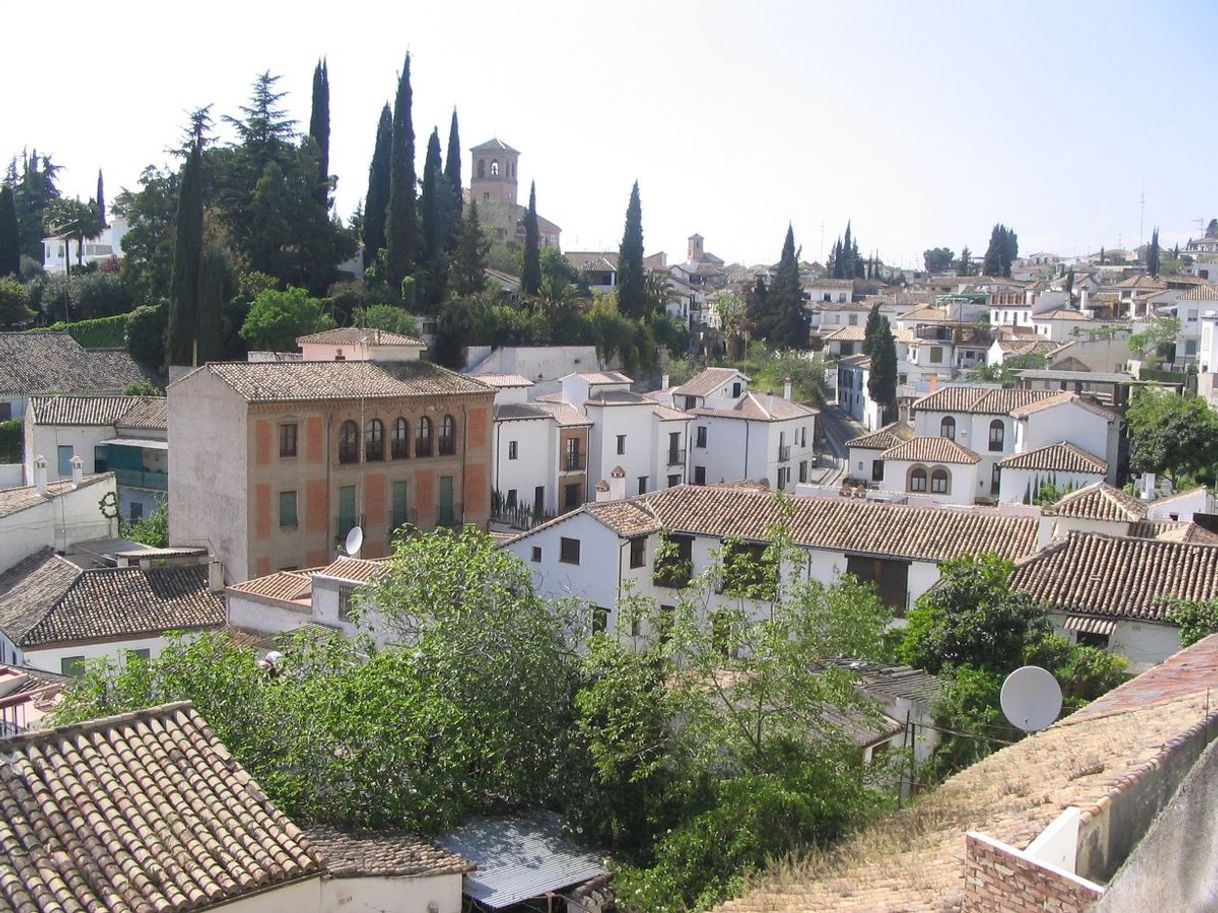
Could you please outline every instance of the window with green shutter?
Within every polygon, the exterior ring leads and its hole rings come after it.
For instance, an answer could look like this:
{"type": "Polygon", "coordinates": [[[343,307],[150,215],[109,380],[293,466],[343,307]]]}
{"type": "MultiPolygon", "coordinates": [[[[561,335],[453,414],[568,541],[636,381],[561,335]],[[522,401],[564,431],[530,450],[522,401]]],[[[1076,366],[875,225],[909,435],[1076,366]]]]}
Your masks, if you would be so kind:
{"type": "Polygon", "coordinates": [[[396,530],[408,521],[407,504],[407,481],[393,481],[391,490],[392,500],[392,529],[396,530]]]}
{"type": "Polygon", "coordinates": [[[279,526],[284,527],[298,527],[297,495],[296,491],[284,491],[279,493],[279,526]]]}

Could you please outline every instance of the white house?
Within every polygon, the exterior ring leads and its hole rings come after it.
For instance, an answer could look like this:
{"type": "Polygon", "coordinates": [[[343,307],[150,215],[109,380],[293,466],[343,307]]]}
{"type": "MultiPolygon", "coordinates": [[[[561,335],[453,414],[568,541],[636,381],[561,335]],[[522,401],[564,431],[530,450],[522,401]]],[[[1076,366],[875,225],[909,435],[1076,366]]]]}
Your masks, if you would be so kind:
{"type": "Polygon", "coordinates": [[[67,550],[74,544],[88,540],[112,538],[118,534],[117,514],[103,512],[102,501],[112,501],[117,507],[117,496],[114,475],[110,473],[74,476],[70,479],[49,483],[45,481],[46,461],[35,467],[35,485],[0,490],[0,572],[42,549],[67,550]]]}
{"type": "Polygon", "coordinates": [[[791,401],[792,389],[788,380],[782,397],[756,393],[748,389],[750,378],[734,368],[707,368],[686,383],[663,394],[664,402],[691,415],[694,421],[691,429],[690,482],[700,485],[743,480],[766,480],[772,488],[786,489],[796,482],[806,482],[815,460],[814,441],[816,409],[791,401]]]}
{"type": "Polygon", "coordinates": [[[941,504],[972,505],[978,486],[978,465],[982,460],[976,453],[948,438],[938,436],[914,437],[897,443],[881,453],[879,459],[883,462],[882,477],[876,484],[881,490],[906,493],[921,497],[928,497],[941,504]]]}
{"type": "Polygon", "coordinates": [[[1068,442],[1061,442],[1013,454],[999,461],[1000,472],[999,501],[1005,503],[1032,503],[1045,484],[1052,484],[1058,492],[1073,491],[1104,480],[1108,473],[1108,462],[1068,442]]]}
{"type": "MultiPolygon", "coordinates": [[[[775,493],[738,486],[682,486],[636,498],[590,504],[512,539],[504,546],[532,567],[539,594],[549,598],[576,596],[600,608],[601,624],[618,631],[617,603],[623,591],[651,599],[660,607],[674,604],[691,576],[712,568],[725,540],[736,540],[743,553],[758,554],[775,523],[784,525],[807,559],[793,572],[830,584],[846,572],[876,585],[879,596],[899,614],[939,579],[939,562],[963,554],[992,551],[1014,560],[1036,552],[1037,518],[966,510],[910,507],[848,499],[792,497],[781,503],[775,493]],[[662,536],[670,546],[660,555],[662,536]]],[[[713,605],[740,607],[759,614],[766,606],[735,597],[726,591],[707,594],[713,605]]]]}
{"type": "Polygon", "coordinates": [[[1218,308],[1218,285],[1204,284],[1183,293],[1177,297],[1174,311],[1180,327],[1177,338],[1175,364],[1180,365],[1188,365],[1199,361],[1199,351],[1202,347],[1202,315],[1218,308]]]}
{"type": "Polygon", "coordinates": [[[914,437],[914,430],[903,422],[897,421],[884,426],[868,434],[847,441],[848,457],[847,477],[854,481],[872,483],[877,488],[881,488],[885,480],[885,464],[883,453],[899,444],[909,441],[914,437]]]}
{"type": "Polygon", "coordinates": [[[560,392],[562,378],[573,373],[593,373],[600,370],[601,363],[595,346],[570,346],[505,347],[473,346],[467,347],[467,363],[462,373],[482,375],[508,374],[522,376],[535,383],[529,394],[533,398],[560,392]]]}
{"type": "Polygon", "coordinates": [[[163,397],[131,396],[63,396],[31,396],[24,421],[25,479],[33,480],[35,458],[41,455],[47,459],[47,479],[52,482],[72,477],[71,460],[79,455],[85,474],[112,471],[116,479],[120,514],[133,522],[151,513],[168,492],[168,465],[167,400],[163,397]]]}
{"type": "Polygon", "coordinates": [[[840,408],[870,431],[877,429],[882,425],[883,408],[871,398],[868,387],[872,357],[860,354],[842,358],[838,363],[837,401],[840,408]]]}
{"type": "MultiPolygon", "coordinates": [[[[818,302],[844,304],[852,304],[854,297],[854,279],[837,279],[826,277],[819,278],[809,278],[802,283],[804,292],[809,302],[814,304],[818,302]]],[[[868,308],[862,308],[864,319],[868,308]]]]}
{"type": "Polygon", "coordinates": [[[1097,322],[1088,314],[1067,308],[1061,308],[1033,315],[1033,326],[1037,335],[1055,342],[1063,342],[1076,335],[1089,333],[1097,326],[1097,322]]]}
{"type": "Polygon", "coordinates": [[[81,240],[61,235],[50,236],[43,239],[43,271],[52,274],[63,273],[80,266],[123,257],[122,241],[129,229],[126,219],[116,218],[94,238],[81,240]]]}
{"type": "Polygon", "coordinates": [[[332,361],[336,360],[401,362],[418,360],[426,345],[422,339],[375,328],[340,327],[297,338],[303,361],[332,361]]]}
{"type": "Polygon", "coordinates": [[[216,630],[224,624],[223,583],[218,561],[202,565],[194,550],[163,550],[162,566],[151,567],[141,554],[141,566],[83,568],[46,548],[25,558],[0,575],[0,661],[68,675],[81,675],[85,661],[105,657],[121,662],[129,655],[157,656],[167,643],[166,632],[216,630]]]}

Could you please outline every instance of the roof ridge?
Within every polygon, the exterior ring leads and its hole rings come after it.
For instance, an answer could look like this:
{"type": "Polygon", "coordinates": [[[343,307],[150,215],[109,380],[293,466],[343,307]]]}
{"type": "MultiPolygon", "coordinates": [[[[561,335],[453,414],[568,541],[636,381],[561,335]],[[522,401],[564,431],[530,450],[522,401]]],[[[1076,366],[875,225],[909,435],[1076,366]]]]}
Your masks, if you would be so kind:
{"type": "Polygon", "coordinates": [[[181,700],[83,721],[79,721],[43,729],[33,729],[0,738],[0,750],[9,750],[20,745],[36,744],[80,733],[91,732],[128,724],[136,721],[153,719],[182,710],[190,710],[210,732],[210,727],[199,713],[191,700],[181,700]]]}

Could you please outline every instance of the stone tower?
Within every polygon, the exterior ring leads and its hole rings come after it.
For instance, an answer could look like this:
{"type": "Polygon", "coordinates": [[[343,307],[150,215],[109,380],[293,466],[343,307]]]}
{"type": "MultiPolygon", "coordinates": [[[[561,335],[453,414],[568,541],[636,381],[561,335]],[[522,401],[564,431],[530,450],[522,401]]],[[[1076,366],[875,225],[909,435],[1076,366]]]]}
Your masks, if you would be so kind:
{"type": "Polygon", "coordinates": [[[471,200],[476,201],[480,209],[498,206],[513,207],[517,204],[517,161],[520,153],[496,138],[471,148],[472,157],[471,200]]]}

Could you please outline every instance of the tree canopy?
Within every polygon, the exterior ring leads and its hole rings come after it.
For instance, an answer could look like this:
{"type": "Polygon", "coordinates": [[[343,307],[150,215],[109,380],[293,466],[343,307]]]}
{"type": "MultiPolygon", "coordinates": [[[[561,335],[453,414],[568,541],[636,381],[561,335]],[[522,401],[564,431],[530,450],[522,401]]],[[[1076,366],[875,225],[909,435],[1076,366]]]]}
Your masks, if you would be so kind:
{"type": "Polygon", "coordinates": [[[999,223],[994,226],[984,258],[983,273],[988,276],[1010,278],[1013,261],[1018,257],[1018,238],[1014,230],[999,223]]]}

